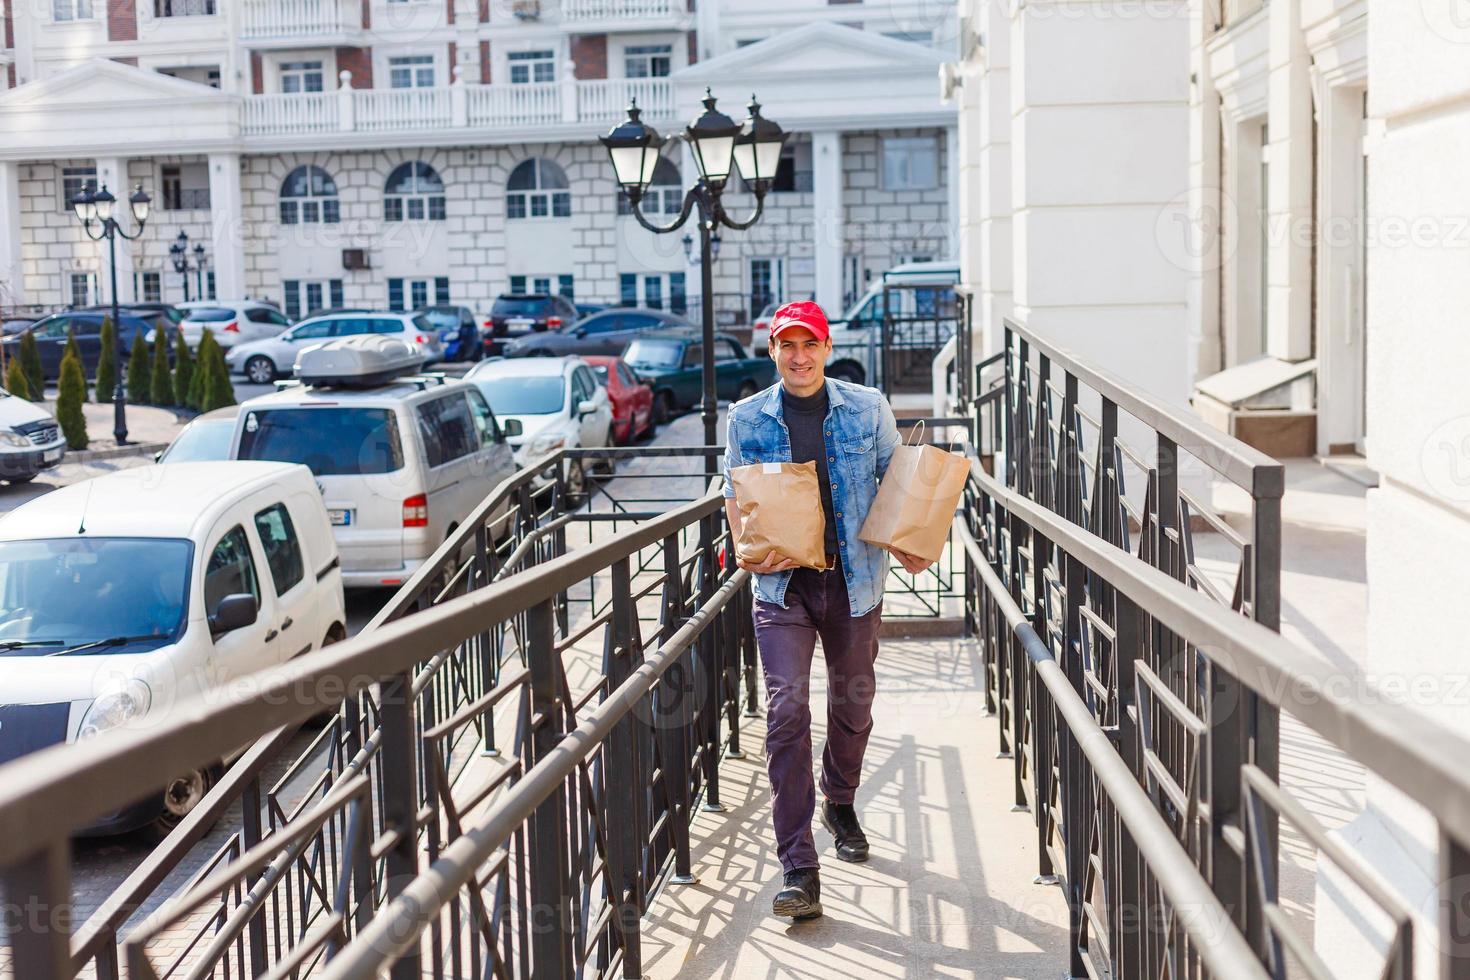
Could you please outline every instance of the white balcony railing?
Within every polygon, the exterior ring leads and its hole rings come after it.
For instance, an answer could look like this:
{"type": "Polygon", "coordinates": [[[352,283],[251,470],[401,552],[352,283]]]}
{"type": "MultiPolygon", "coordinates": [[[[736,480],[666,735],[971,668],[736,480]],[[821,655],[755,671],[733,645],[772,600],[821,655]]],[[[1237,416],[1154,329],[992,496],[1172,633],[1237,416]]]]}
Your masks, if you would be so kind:
{"type": "Polygon", "coordinates": [[[244,98],[243,128],[246,136],[283,136],[336,132],[401,132],[459,128],[510,129],[583,123],[602,128],[621,119],[630,99],[635,98],[649,120],[671,121],[674,113],[674,90],[670,79],[616,79],[527,84],[457,85],[446,87],[411,89],[355,89],[348,87],[324,93],[250,95],[244,98]]]}
{"type": "Polygon", "coordinates": [[[241,7],[241,37],[250,40],[280,37],[291,38],[337,35],[360,30],[360,6],[353,0],[244,0],[241,7]]]}
{"type": "Polygon", "coordinates": [[[594,21],[639,21],[676,19],[685,15],[688,11],[686,0],[561,0],[560,8],[563,21],[571,23],[594,21]]]}

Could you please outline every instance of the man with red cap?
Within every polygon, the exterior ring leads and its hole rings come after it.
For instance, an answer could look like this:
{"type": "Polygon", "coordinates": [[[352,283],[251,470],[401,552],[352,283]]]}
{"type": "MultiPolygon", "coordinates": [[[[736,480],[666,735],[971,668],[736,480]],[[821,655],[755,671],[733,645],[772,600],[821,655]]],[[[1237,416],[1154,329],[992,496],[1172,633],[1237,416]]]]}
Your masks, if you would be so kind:
{"type": "MultiPolygon", "coordinates": [[[[768,349],[781,378],[777,384],[731,406],[728,417],[725,468],[761,462],[815,462],[818,471],[826,531],[827,572],[797,567],[773,551],[761,563],[739,562],[753,574],[756,595],[754,621],[767,693],[767,751],[774,826],[784,880],[773,901],[773,913],[800,919],[821,915],[818,857],[810,824],[816,809],[809,700],[810,670],[816,642],[820,637],[828,675],[828,729],[821,774],[821,824],[834,838],[836,857],[852,863],[868,859],[868,842],[853,807],[871,727],[881,601],[891,553],[857,537],[899,439],[893,410],[878,390],[824,376],[832,345],[827,317],[814,301],[786,303],[772,317],[768,349]]],[[[725,488],[727,516],[737,536],[742,522],[728,479],[725,488]]],[[[911,573],[928,566],[927,560],[894,549],[891,554],[911,573]]]]}

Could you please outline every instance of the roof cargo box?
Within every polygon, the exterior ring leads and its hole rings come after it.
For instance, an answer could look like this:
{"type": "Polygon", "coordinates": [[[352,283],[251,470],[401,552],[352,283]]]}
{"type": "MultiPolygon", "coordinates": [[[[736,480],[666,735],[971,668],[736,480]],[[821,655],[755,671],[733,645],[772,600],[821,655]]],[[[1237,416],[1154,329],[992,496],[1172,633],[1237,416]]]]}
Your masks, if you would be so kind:
{"type": "Polygon", "coordinates": [[[305,349],[298,354],[294,366],[294,373],[302,383],[317,386],[352,387],[372,387],[384,384],[405,374],[417,372],[425,358],[421,351],[398,339],[382,335],[367,334],[348,337],[305,349]]]}

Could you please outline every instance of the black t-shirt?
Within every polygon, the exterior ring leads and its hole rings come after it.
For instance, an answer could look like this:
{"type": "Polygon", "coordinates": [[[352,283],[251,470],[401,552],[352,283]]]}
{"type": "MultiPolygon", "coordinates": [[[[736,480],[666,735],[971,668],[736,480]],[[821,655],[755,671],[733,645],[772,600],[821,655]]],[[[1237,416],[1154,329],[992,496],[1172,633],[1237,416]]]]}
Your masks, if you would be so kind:
{"type": "Polygon", "coordinates": [[[784,419],[789,431],[793,463],[815,462],[817,466],[821,498],[825,521],[825,548],[828,554],[839,555],[839,536],[831,490],[832,483],[828,467],[829,461],[823,429],[829,405],[826,385],[810,396],[794,396],[783,386],[781,391],[784,419]]]}

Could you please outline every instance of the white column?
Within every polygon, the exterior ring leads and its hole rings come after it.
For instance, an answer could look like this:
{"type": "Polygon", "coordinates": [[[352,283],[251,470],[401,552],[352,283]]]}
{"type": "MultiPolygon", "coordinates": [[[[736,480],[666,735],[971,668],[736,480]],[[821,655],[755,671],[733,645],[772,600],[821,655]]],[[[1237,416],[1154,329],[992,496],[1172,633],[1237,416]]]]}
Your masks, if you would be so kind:
{"type": "Polygon", "coordinates": [[[961,188],[960,139],[958,125],[950,125],[945,129],[947,210],[945,216],[945,226],[947,230],[946,256],[951,259],[958,260],[960,252],[959,231],[959,217],[961,210],[961,188]]]}
{"type": "Polygon", "coordinates": [[[1008,0],[981,0],[974,26],[982,41],[977,53],[978,75],[967,76],[961,93],[963,110],[960,136],[964,144],[964,160],[961,166],[963,220],[970,225],[962,244],[964,278],[978,290],[981,336],[974,353],[982,359],[1000,348],[1003,318],[1011,313],[1013,302],[1013,252],[1012,205],[1010,28],[1008,0]]]}
{"type": "Polygon", "coordinates": [[[0,161],[0,307],[20,306],[27,302],[24,280],[20,210],[20,164],[13,161],[0,161]]]}
{"type": "Polygon", "coordinates": [[[1206,376],[1222,369],[1224,352],[1220,334],[1221,231],[1223,224],[1221,188],[1220,125],[1219,97],[1214,84],[1207,42],[1214,33],[1214,15],[1207,0],[1193,0],[1190,13],[1191,54],[1190,127],[1189,131],[1190,159],[1188,221],[1180,230],[1187,238],[1184,243],[1193,262],[1188,290],[1189,326],[1194,353],[1191,359],[1199,375],[1206,376]]]}
{"type": "Polygon", "coordinates": [[[1166,401],[1185,406],[1192,389],[1186,302],[1189,266],[1166,247],[1162,231],[1176,228],[1188,198],[1189,26],[1187,0],[1168,0],[1150,5],[1147,17],[1127,0],[1075,4],[1059,0],[1032,0],[1015,8],[1011,21],[1012,172],[1015,306],[1032,328],[1166,401]]]}
{"type": "Polygon", "coordinates": [[[819,131],[812,134],[813,199],[813,237],[815,276],[815,300],[831,317],[842,316],[842,261],[844,249],[842,134],[837,131],[819,131]]]}
{"type": "Polygon", "coordinates": [[[210,154],[208,159],[210,200],[212,224],[211,265],[215,275],[216,293],[221,299],[237,299],[245,296],[245,271],[244,250],[245,244],[240,159],[238,154],[210,154]]]}
{"type": "MultiPolygon", "coordinates": [[[[96,159],[97,176],[99,187],[104,186],[115,198],[114,217],[124,230],[131,234],[136,230],[128,200],[133,190],[127,180],[127,158],[112,157],[96,159]]],[[[131,242],[117,235],[115,242],[118,303],[134,302],[136,298],[133,279],[134,265],[131,242]]],[[[111,271],[109,267],[108,244],[104,241],[97,244],[99,259],[99,291],[104,302],[111,302],[111,271]]]]}
{"type": "Polygon", "coordinates": [[[1318,453],[1350,452],[1362,434],[1362,412],[1364,343],[1361,300],[1363,280],[1361,231],[1363,164],[1362,150],[1363,90],[1357,86],[1321,86],[1318,139],[1319,237],[1317,251],[1316,299],[1317,415],[1318,453]]]}
{"type": "Polygon", "coordinates": [[[1301,28],[1300,3],[1270,4],[1270,62],[1268,136],[1268,224],[1266,353],[1283,360],[1296,361],[1311,356],[1311,338],[1313,111],[1309,73],[1311,60],[1301,28]]]}

